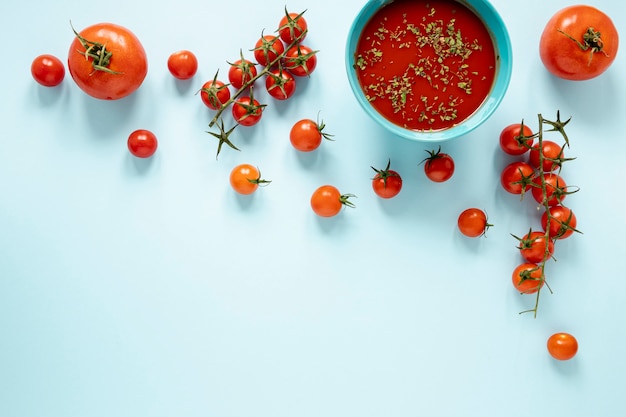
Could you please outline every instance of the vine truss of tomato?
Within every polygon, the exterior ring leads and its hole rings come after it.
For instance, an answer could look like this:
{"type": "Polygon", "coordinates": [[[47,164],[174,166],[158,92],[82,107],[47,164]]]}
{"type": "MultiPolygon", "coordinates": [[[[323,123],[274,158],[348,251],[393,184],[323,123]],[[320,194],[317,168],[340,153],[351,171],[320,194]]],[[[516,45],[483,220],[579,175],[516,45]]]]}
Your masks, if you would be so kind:
{"type": "Polygon", "coordinates": [[[562,122],[558,110],[556,120],[549,120],[538,114],[538,132],[534,133],[524,123],[507,126],[500,134],[500,146],[505,153],[521,157],[528,153],[527,160],[517,159],[502,170],[501,177],[501,184],[506,191],[513,194],[519,194],[522,200],[528,191],[543,210],[540,218],[543,231],[530,229],[523,237],[512,235],[518,242],[517,248],[524,261],[513,270],[512,277],[513,285],[522,294],[535,294],[535,303],[533,308],[521,312],[537,315],[541,291],[544,286],[553,293],[546,281],[545,268],[548,261],[553,258],[556,242],[580,231],[576,229],[577,221],[573,211],[564,205],[564,201],[567,196],[579,190],[567,185],[561,174],[564,163],[575,159],[565,157],[565,151],[569,146],[569,139],[564,129],[571,119],[562,122]],[[562,145],[543,138],[548,131],[558,133],[563,141],[562,145]]]}
{"type": "Polygon", "coordinates": [[[217,111],[209,124],[209,134],[218,139],[216,158],[218,157],[224,144],[235,150],[239,150],[231,139],[231,135],[238,126],[253,126],[261,120],[266,104],[260,104],[254,96],[255,82],[265,76],[265,86],[269,95],[276,100],[286,100],[292,97],[295,91],[298,77],[310,76],[317,64],[317,52],[302,43],[308,32],[308,26],[303,13],[290,13],[285,7],[285,15],[281,18],[275,35],[262,34],[251,51],[256,62],[245,58],[241,50],[239,60],[229,63],[228,84],[219,79],[219,69],[211,81],[206,82],[200,90],[202,101],[211,109],[217,111]],[[234,125],[227,128],[224,119],[223,114],[227,109],[231,109],[234,125]]]}

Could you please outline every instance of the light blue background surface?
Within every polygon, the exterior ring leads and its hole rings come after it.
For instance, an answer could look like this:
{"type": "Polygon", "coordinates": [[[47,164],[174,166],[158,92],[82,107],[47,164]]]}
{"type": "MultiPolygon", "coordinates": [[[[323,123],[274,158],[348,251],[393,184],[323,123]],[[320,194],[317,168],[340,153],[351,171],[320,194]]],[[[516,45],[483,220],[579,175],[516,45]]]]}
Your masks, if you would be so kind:
{"type": "MultiPolygon", "coordinates": [[[[551,77],[539,61],[537,43],[545,22],[568,1],[493,1],[509,29],[515,57],[510,91],[490,120],[462,139],[445,143],[444,150],[454,156],[458,170],[448,183],[428,182],[419,164],[429,147],[390,136],[368,119],[351,94],[343,65],[346,33],[362,1],[290,1],[288,9],[305,12],[311,28],[306,43],[320,50],[318,67],[289,103],[269,102],[262,124],[234,133],[241,152],[225,149],[216,162],[216,141],[206,133],[211,114],[194,94],[219,69],[252,47],[262,30],[272,31],[283,13],[284,3],[225,2],[219,6],[187,0],[157,6],[152,1],[113,1],[93,5],[77,2],[15,2],[0,5],[3,56],[0,151],[0,417],[166,417],[319,417],[624,415],[625,345],[623,175],[626,54],[620,52],[612,68],[599,78],[576,84],[551,77]],[[558,243],[547,273],[554,294],[543,291],[538,318],[517,313],[533,306],[534,298],[515,293],[509,276],[520,260],[512,236],[539,227],[537,207],[499,189],[499,172],[510,160],[498,150],[497,137],[503,126],[522,120],[536,129],[536,114],[554,118],[557,108],[570,122],[571,157],[562,174],[581,191],[567,198],[584,233],[558,243]],[[49,52],[65,59],[72,37],[69,20],[79,29],[102,20],[129,26],[141,39],[149,55],[150,71],[140,91],[119,102],[100,102],[85,96],[68,76],[61,87],[49,90],[34,83],[29,70],[33,57],[49,52]],[[316,118],[319,111],[334,139],[312,154],[298,154],[287,141],[290,127],[298,118],[316,118]],[[356,206],[331,219],[317,219],[308,206],[311,192],[325,182],[357,195],[356,206]],[[271,184],[250,197],[237,197],[228,184],[229,169],[242,161],[258,165],[271,184]],[[370,189],[371,165],[382,168],[389,158],[404,178],[404,189],[396,199],[382,202],[370,189]],[[486,209],[494,226],[485,239],[465,239],[456,229],[457,214],[471,205],[486,209]],[[176,82],[165,67],[168,54],[180,49],[194,50],[201,63],[192,81],[176,82]],[[151,160],[134,159],[125,146],[129,132],[144,127],[158,134],[160,148],[151,160]],[[564,363],[550,359],[544,344],[555,331],[573,332],[581,344],[577,357],[564,363]]],[[[626,15],[618,1],[597,0],[590,2],[613,16],[620,33],[626,34],[626,15]]]]}

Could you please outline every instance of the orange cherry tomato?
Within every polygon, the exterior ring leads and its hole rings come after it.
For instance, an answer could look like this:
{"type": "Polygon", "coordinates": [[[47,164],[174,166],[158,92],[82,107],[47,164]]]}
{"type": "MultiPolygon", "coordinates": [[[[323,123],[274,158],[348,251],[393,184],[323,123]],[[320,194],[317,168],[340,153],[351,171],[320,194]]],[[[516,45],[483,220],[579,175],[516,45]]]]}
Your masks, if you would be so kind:
{"type": "Polygon", "coordinates": [[[548,339],[547,344],[548,351],[552,357],[558,360],[568,360],[573,358],[576,354],[578,350],[578,344],[577,340],[573,335],[563,332],[552,334],[548,339]]]}

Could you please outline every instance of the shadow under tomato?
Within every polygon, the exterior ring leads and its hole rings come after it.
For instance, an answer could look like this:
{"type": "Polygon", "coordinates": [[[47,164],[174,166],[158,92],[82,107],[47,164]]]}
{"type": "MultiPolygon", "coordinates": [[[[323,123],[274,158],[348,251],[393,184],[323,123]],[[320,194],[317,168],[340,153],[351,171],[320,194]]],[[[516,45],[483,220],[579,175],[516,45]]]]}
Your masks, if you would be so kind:
{"type": "Polygon", "coordinates": [[[129,152],[127,155],[127,163],[130,167],[129,171],[134,174],[142,176],[147,174],[152,168],[155,164],[155,159],[159,156],[156,154],[147,158],[140,158],[133,155],[129,152]]]}

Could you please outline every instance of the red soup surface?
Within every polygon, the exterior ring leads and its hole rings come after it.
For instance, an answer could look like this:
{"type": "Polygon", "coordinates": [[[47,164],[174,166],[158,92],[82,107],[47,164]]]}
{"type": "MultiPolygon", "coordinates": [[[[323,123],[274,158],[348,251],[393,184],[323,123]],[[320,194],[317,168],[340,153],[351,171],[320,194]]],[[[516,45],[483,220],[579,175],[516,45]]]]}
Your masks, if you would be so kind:
{"type": "Polygon", "coordinates": [[[358,43],[355,59],[355,66],[360,84],[368,100],[375,109],[394,124],[413,130],[443,130],[461,122],[473,114],[486,98],[494,82],[496,67],[496,53],[489,31],[477,15],[465,6],[453,0],[395,0],[378,10],[364,28],[358,43]]]}

